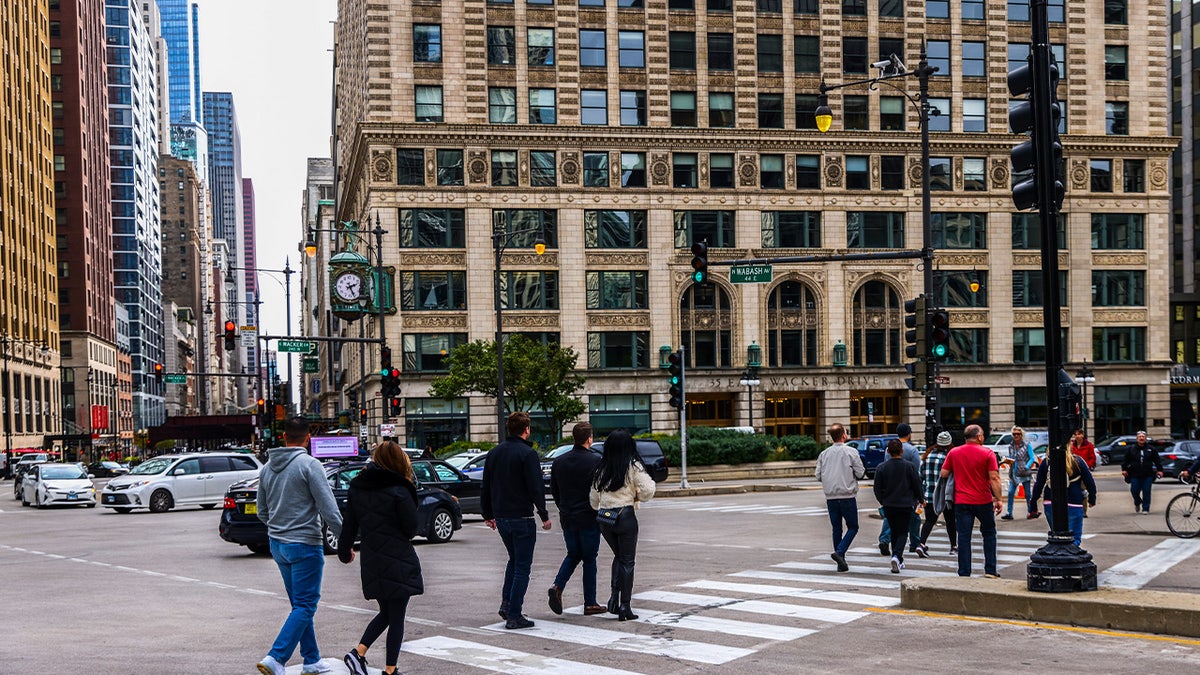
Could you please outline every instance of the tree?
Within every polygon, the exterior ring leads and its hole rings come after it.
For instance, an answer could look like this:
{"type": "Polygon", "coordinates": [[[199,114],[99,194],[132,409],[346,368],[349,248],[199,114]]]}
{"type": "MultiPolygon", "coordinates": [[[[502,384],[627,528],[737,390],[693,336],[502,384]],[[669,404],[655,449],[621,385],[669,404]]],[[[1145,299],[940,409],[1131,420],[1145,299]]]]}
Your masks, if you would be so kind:
{"type": "MultiPolygon", "coordinates": [[[[587,378],[575,370],[579,355],[572,349],[555,343],[545,344],[514,333],[505,339],[503,354],[505,379],[504,387],[505,411],[522,410],[542,411],[550,417],[554,434],[558,435],[565,423],[580,416],[587,408],[578,395],[587,378]]],[[[432,380],[430,392],[433,396],[450,399],[472,392],[492,397],[498,396],[495,341],[477,340],[456,347],[445,357],[449,372],[432,380]]]]}

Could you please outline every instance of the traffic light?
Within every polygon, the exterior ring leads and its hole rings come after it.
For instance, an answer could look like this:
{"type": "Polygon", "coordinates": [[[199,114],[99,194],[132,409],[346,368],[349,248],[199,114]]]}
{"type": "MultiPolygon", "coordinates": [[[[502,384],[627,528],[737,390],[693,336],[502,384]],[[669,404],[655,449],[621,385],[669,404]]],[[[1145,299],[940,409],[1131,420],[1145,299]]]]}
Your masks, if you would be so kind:
{"type": "Polygon", "coordinates": [[[1060,368],[1057,375],[1060,427],[1068,433],[1082,427],[1082,391],[1080,387],[1065,369],[1060,368]]]}
{"type": "Polygon", "coordinates": [[[227,320],[224,324],[224,332],[223,336],[224,342],[224,347],[226,351],[233,351],[236,346],[236,326],[235,322],[231,320],[227,320]]]}
{"type": "Polygon", "coordinates": [[[381,394],[384,398],[389,397],[398,396],[400,392],[400,371],[396,368],[389,367],[381,370],[381,394]]]}
{"type": "Polygon", "coordinates": [[[942,361],[948,357],[949,353],[950,328],[949,319],[949,313],[943,309],[930,309],[928,313],[927,327],[928,331],[927,344],[929,357],[933,360],[942,361]]]}
{"type": "Polygon", "coordinates": [[[260,425],[265,423],[266,421],[265,417],[266,413],[266,400],[261,397],[257,399],[257,414],[259,421],[260,425]]]}
{"type": "Polygon", "coordinates": [[[1040,181],[1053,180],[1053,204],[1048,206],[1052,212],[1060,211],[1065,192],[1065,178],[1063,164],[1063,151],[1058,132],[1058,126],[1062,115],[1061,106],[1057,98],[1059,72],[1049,48],[1043,45],[1045,57],[1049,62],[1050,94],[1049,100],[1040,100],[1036,93],[1040,90],[1036,81],[1034,63],[1036,46],[1032,45],[1027,63],[1009,71],[1007,82],[1012,98],[1028,95],[1028,99],[1010,105],[1009,116],[1010,130],[1014,133],[1029,133],[1030,140],[1018,144],[1011,151],[1013,182],[1012,193],[1015,206],[1018,210],[1027,210],[1039,207],[1040,181]],[[1053,166],[1047,168],[1039,167],[1038,155],[1043,145],[1049,143],[1053,166]],[[1048,126],[1043,111],[1045,106],[1050,108],[1048,126]],[[1023,174],[1032,174],[1022,180],[1017,179],[1023,174]]]}
{"type": "Polygon", "coordinates": [[[677,350],[669,355],[668,360],[669,405],[674,408],[682,410],[685,404],[684,381],[684,362],[682,350],[677,350]]]}
{"type": "Polygon", "coordinates": [[[704,242],[697,242],[692,245],[691,250],[693,254],[691,265],[693,269],[692,278],[694,283],[705,283],[708,279],[708,257],[707,244],[704,242]]]}
{"type": "Polygon", "coordinates": [[[389,412],[390,416],[399,416],[402,412],[402,398],[398,396],[393,396],[388,399],[389,403],[389,412]]]}
{"type": "Polygon", "coordinates": [[[368,411],[366,407],[362,407],[359,411],[359,415],[360,423],[366,424],[368,420],[368,411]]]}
{"type": "Polygon", "coordinates": [[[904,305],[905,316],[904,323],[906,327],[905,338],[907,345],[905,349],[906,356],[915,360],[905,365],[906,372],[911,376],[905,379],[906,386],[912,391],[920,391],[926,388],[928,379],[928,365],[926,348],[927,328],[927,297],[922,294],[916,298],[906,301],[904,305]]]}
{"type": "Polygon", "coordinates": [[[164,367],[162,363],[155,363],[153,367],[154,374],[157,382],[163,383],[165,376],[164,367]]]}

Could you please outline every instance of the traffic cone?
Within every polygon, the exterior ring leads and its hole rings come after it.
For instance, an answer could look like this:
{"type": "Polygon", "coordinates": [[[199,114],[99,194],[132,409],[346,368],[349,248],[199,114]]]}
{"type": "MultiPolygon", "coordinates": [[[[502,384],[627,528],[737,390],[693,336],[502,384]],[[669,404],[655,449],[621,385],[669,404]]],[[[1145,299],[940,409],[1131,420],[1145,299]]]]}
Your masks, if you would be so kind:
{"type": "Polygon", "coordinates": [[[1018,485],[1018,489],[1016,495],[1017,498],[1021,499],[1025,499],[1025,492],[1023,483],[1018,485]]]}

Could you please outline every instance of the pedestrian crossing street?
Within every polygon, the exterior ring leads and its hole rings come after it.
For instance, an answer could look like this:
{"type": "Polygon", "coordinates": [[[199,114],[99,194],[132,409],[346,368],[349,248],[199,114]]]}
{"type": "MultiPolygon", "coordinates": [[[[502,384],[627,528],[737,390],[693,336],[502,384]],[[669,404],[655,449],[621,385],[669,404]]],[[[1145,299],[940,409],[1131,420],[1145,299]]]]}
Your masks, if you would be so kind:
{"type": "MultiPolygon", "coordinates": [[[[461,672],[446,664],[486,671],[538,675],[554,673],[625,674],[675,671],[681,662],[703,667],[729,664],[777,644],[793,641],[870,616],[874,609],[898,606],[902,579],[956,574],[957,564],[942,540],[925,560],[911,553],[905,557],[906,568],[899,574],[890,573],[889,558],[881,555],[869,537],[870,546],[853,547],[846,556],[851,572],[838,574],[827,552],[779,562],[764,569],[748,569],[713,578],[689,579],[665,588],[635,591],[633,607],[639,619],[620,623],[611,615],[583,617],[582,606],[568,608],[560,618],[547,614],[534,585],[527,596],[528,612],[536,625],[529,630],[507,631],[502,622],[449,629],[457,635],[437,635],[405,642],[402,650],[412,655],[444,662],[447,672],[461,672]],[[592,661],[623,665],[631,671],[595,665],[592,661]],[[607,652],[622,652],[617,660],[603,656],[607,652]],[[547,651],[572,658],[547,657],[547,651]]],[[[1044,533],[998,532],[999,568],[1022,564],[1046,541],[1044,533]]],[[[976,535],[973,554],[975,574],[982,574],[982,547],[976,535]]]]}

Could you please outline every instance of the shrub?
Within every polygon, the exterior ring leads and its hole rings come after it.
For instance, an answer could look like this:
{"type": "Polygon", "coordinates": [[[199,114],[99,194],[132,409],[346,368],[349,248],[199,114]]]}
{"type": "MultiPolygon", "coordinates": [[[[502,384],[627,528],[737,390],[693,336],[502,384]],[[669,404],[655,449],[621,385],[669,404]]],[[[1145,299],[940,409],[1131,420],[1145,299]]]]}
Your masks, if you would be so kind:
{"type": "Polygon", "coordinates": [[[779,438],[779,443],[786,449],[786,453],[789,458],[793,460],[808,460],[815,459],[819,454],[821,449],[816,440],[809,436],[797,435],[791,435],[779,438]]]}
{"type": "Polygon", "coordinates": [[[445,458],[463,452],[471,450],[480,450],[487,451],[494,447],[494,443],[464,440],[460,440],[449,444],[439,449],[435,449],[435,456],[439,458],[445,458]]]}

